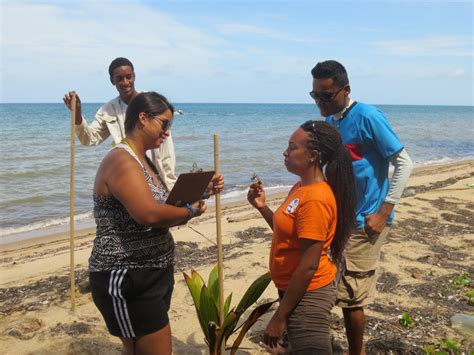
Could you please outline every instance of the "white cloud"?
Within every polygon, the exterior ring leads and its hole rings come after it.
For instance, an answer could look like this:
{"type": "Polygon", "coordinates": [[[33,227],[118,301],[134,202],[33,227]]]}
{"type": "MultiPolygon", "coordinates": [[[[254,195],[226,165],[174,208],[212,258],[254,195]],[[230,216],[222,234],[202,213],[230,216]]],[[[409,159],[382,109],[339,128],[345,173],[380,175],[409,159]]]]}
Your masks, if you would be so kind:
{"type": "Polygon", "coordinates": [[[81,67],[95,68],[106,65],[116,56],[128,56],[140,65],[141,70],[146,71],[161,65],[177,66],[186,71],[191,57],[194,66],[201,67],[201,70],[211,70],[213,61],[220,56],[219,47],[226,44],[221,39],[182,24],[170,16],[141,4],[133,3],[123,3],[118,6],[112,6],[102,3],[77,4],[67,7],[58,5],[12,4],[2,5],[2,30],[1,43],[5,68],[19,62],[40,63],[54,69],[60,60],[69,62],[69,66],[81,71],[81,67]]]}
{"type": "MultiPolygon", "coordinates": [[[[215,11],[205,11],[207,18],[195,18],[185,7],[177,9],[165,1],[148,6],[137,0],[86,0],[79,2],[66,2],[59,0],[24,1],[17,0],[1,2],[0,102],[61,102],[62,95],[69,89],[77,90],[85,102],[102,102],[117,93],[108,81],[107,68],[111,60],[118,56],[128,57],[134,62],[137,74],[137,89],[158,90],[175,101],[234,102],[310,102],[307,92],[311,84],[310,70],[319,58],[337,57],[347,66],[351,78],[362,88],[369,85],[368,93],[381,82],[413,82],[420,84],[454,83],[472,87],[472,39],[465,36],[433,36],[405,41],[399,40],[372,42],[375,47],[367,48],[367,36],[360,32],[360,42],[348,43],[345,47],[336,46],[323,38],[311,37],[305,29],[314,25],[312,18],[289,26],[278,25],[281,21],[266,21],[249,24],[249,18],[235,16],[226,24],[227,13],[216,7],[215,11]],[[440,57],[437,61],[431,61],[432,56],[467,55],[456,59],[440,57]],[[362,57],[355,54],[360,47],[364,48],[362,57]],[[380,53],[374,53],[373,48],[377,48],[380,53]],[[311,45],[317,42],[325,45],[311,45]]],[[[375,29],[361,27],[349,21],[346,28],[370,32],[375,29]]],[[[390,101],[391,94],[385,89],[385,103],[390,101]]],[[[384,28],[382,33],[392,33],[392,29],[384,28]]],[[[287,16],[287,11],[271,15],[287,16]]],[[[441,101],[433,95],[432,101],[441,101]]]]}
{"type": "Polygon", "coordinates": [[[422,66],[418,62],[414,63],[410,61],[403,61],[394,66],[390,62],[390,64],[385,63],[375,67],[366,66],[358,64],[352,65],[348,63],[347,67],[350,78],[357,78],[357,80],[376,80],[399,79],[407,80],[409,81],[414,79],[419,80],[437,80],[444,81],[454,79],[459,79],[472,80],[472,71],[458,65],[451,66],[441,65],[431,65],[425,61],[422,66]]]}
{"type": "Polygon", "coordinates": [[[468,75],[469,75],[464,69],[458,68],[456,69],[454,69],[450,74],[451,77],[455,78],[466,77],[468,75]]]}
{"type": "Polygon", "coordinates": [[[266,28],[247,24],[234,23],[232,24],[226,24],[218,26],[218,30],[221,34],[226,35],[240,35],[240,34],[257,36],[269,38],[278,40],[282,41],[304,43],[315,43],[320,42],[313,38],[305,38],[290,36],[284,33],[266,28]]]}
{"type": "Polygon", "coordinates": [[[473,49],[473,40],[471,37],[463,36],[433,36],[424,38],[405,40],[390,40],[374,42],[373,44],[381,51],[386,54],[408,56],[448,56],[463,57],[474,56],[473,49]]]}
{"type": "Polygon", "coordinates": [[[462,68],[443,68],[435,67],[433,68],[427,67],[423,68],[419,68],[416,72],[413,73],[412,77],[418,79],[440,80],[445,79],[461,79],[472,80],[472,72],[468,72],[468,71],[462,68]]]}
{"type": "MultiPolygon", "coordinates": [[[[220,34],[192,27],[161,11],[139,3],[120,3],[115,6],[102,2],[87,1],[66,6],[60,3],[9,3],[2,6],[2,34],[0,41],[2,48],[2,84],[0,88],[0,102],[14,102],[20,100],[53,102],[66,91],[73,88],[84,95],[84,101],[105,100],[113,92],[107,79],[107,68],[113,57],[122,56],[130,58],[135,65],[139,81],[139,88],[162,90],[180,100],[200,92],[207,92],[209,96],[220,95],[224,86],[231,82],[235,85],[249,85],[257,73],[273,83],[282,78],[295,78],[309,75],[306,69],[302,75],[299,69],[305,59],[287,52],[279,47],[249,47],[247,41],[228,40],[220,34]]],[[[283,40],[305,42],[265,28],[242,25],[227,25],[227,33],[239,33],[258,34],[276,42],[283,40]]]]}

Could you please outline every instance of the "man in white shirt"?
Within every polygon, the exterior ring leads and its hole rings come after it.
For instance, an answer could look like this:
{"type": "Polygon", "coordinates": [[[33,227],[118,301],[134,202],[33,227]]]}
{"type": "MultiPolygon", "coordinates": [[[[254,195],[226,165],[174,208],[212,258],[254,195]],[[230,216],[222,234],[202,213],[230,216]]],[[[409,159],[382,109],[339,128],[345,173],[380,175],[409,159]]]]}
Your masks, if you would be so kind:
{"type": "MultiPolygon", "coordinates": [[[[133,64],[126,58],[119,57],[112,61],[109,68],[110,81],[117,89],[119,96],[104,104],[97,112],[95,116],[95,120],[89,125],[82,115],[80,98],[75,91],[71,91],[64,96],[63,101],[70,110],[71,106],[72,97],[76,96],[76,114],[75,118],[76,128],[76,133],[80,142],[84,145],[98,145],[112,135],[113,145],[120,143],[125,137],[124,123],[126,110],[130,102],[138,93],[135,88],[135,76],[133,64]]],[[[155,165],[163,182],[170,192],[176,181],[175,170],[175,153],[171,133],[159,148],[147,152],[147,154],[155,165]]]]}

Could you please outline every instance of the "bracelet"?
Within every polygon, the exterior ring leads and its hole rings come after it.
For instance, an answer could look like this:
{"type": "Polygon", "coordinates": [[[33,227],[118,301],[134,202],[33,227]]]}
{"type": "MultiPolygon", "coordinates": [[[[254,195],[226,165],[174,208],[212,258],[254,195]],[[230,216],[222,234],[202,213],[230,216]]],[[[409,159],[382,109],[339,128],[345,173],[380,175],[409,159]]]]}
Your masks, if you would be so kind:
{"type": "Polygon", "coordinates": [[[188,213],[188,219],[190,219],[196,216],[199,211],[199,209],[197,208],[193,208],[191,204],[189,203],[187,203],[184,207],[187,209],[188,213]]]}

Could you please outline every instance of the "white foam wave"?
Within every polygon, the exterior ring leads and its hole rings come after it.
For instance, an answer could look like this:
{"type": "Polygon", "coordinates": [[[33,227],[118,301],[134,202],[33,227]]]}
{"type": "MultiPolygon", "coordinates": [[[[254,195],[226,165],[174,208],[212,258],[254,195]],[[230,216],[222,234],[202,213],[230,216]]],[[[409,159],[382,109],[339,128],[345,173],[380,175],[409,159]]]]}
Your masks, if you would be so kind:
{"type": "MultiPolygon", "coordinates": [[[[246,199],[248,189],[248,185],[243,186],[238,186],[235,190],[222,194],[221,197],[223,202],[234,202],[247,200],[246,199]]],[[[273,186],[266,186],[265,189],[267,195],[272,194],[288,191],[292,185],[275,185],[273,186]]]]}
{"type": "MultiPolygon", "coordinates": [[[[29,224],[19,227],[0,228],[0,237],[21,234],[39,230],[45,230],[50,228],[64,226],[69,224],[69,217],[62,218],[52,219],[48,220],[29,224]]],[[[92,212],[82,214],[76,215],[75,214],[74,221],[78,223],[87,221],[92,220],[92,212]]]]}
{"type": "Polygon", "coordinates": [[[433,159],[414,161],[414,166],[417,167],[423,167],[433,165],[437,165],[450,163],[461,162],[461,161],[474,160],[474,156],[470,155],[470,156],[451,158],[453,157],[445,157],[447,156],[439,157],[433,159]]]}

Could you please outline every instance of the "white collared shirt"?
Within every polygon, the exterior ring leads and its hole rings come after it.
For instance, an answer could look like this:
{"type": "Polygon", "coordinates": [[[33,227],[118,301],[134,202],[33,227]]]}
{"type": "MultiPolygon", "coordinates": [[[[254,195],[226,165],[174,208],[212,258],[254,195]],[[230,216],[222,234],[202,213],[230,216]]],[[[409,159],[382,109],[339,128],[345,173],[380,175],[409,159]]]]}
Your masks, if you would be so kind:
{"type": "MultiPolygon", "coordinates": [[[[126,110],[128,106],[118,96],[102,106],[97,112],[95,116],[95,120],[89,125],[83,116],[81,124],[76,126],[76,133],[81,144],[88,146],[98,145],[111,136],[113,140],[112,145],[120,143],[125,137],[124,123],[126,110]]],[[[176,181],[175,170],[176,161],[174,147],[172,138],[171,133],[160,146],[159,148],[147,152],[147,154],[156,166],[161,178],[170,192],[176,181]]]]}

